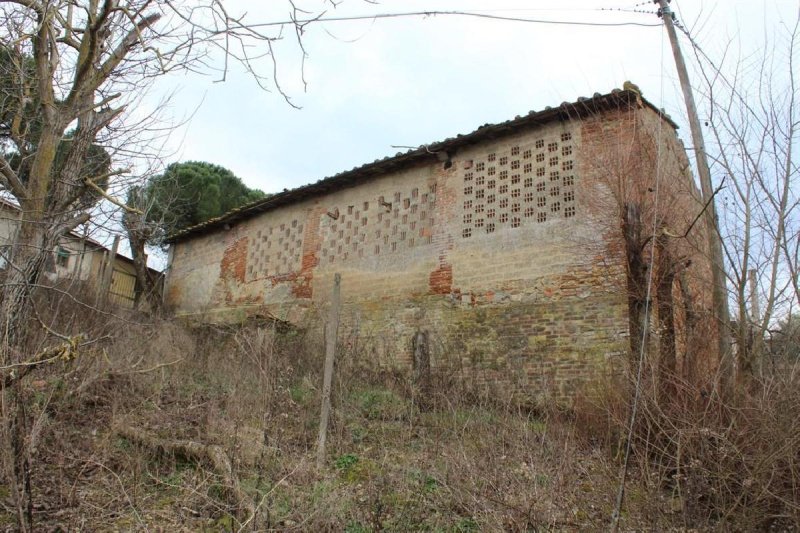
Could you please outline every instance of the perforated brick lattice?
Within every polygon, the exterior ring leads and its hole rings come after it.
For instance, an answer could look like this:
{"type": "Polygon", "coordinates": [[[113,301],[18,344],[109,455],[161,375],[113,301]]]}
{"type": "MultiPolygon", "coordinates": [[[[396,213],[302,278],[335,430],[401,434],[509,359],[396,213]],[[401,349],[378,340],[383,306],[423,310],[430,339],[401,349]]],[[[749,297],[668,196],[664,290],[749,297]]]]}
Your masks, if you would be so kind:
{"type": "Polygon", "coordinates": [[[436,190],[435,184],[424,189],[417,187],[404,191],[395,191],[390,194],[343,206],[333,206],[323,218],[320,229],[322,238],[318,246],[317,253],[322,265],[372,256],[398,253],[431,243],[436,190]]]}
{"type": "Polygon", "coordinates": [[[461,171],[463,176],[462,237],[467,238],[483,234],[490,234],[505,228],[514,228],[572,217],[576,215],[575,194],[575,175],[574,146],[571,132],[564,132],[528,143],[513,146],[506,150],[489,153],[483,158],[466,162],[461,171]]]}
{"type": "Polygon", "coordinates": [[[303,224],[296,219],[289,222],[259,229],[255,235],[251,236],[248,249],[247,276],[248,280],[291,273],[299,268],[302,250],[303,232],[303,224]]]}

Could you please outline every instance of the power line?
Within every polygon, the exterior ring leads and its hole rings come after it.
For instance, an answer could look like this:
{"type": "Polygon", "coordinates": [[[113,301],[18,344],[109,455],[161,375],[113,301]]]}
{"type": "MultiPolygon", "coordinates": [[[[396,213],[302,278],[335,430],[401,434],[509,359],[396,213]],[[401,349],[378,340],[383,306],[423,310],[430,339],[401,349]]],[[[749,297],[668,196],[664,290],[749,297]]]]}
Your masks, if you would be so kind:
{"type": "Polygon", "coordinates": [[[513,22],[560,25],[605,27],[637,26],[642,27],[661,27],[660,23],[614,22],[603,23],[597,22],[553,20],[496,15],[487,13],[466,11],[443,11],[435,10],[433,11],[422,11],[391,13],[382,13],[370,15],[362,15],[331,17],[321,17],[270,22],[248,25],[252,27],[273,27],[291,25],[304,25],[316,22],[334,22],[399,18],[444,16],[453,16],[470,17],[513,22]]]}
{"type": "Polygon", "coordinates": [[[599,8],[598,11],[617,12],[635,13],[652,15],[657,13],[657,11],[653,9],[624,8],[599,8]]]}

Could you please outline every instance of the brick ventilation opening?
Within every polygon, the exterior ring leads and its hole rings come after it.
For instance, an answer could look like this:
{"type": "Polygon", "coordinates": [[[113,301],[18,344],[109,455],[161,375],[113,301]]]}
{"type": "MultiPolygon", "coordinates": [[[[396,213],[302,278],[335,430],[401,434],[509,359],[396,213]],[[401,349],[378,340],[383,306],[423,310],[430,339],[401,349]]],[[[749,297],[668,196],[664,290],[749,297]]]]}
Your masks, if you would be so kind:
{"type": "Polygon", "coordinates": [[[462,238],[471,238],[495,232],[570,218],[576,216],[575,191],[575,150],[572,133],[565,132],[546,136],[529,143],[512,146],[475,159],[475,165],[468,171],[462,171],[463,184],[462,217],[462,238]],[[492,222],[487,225],[484,213],[492,222]],[[483,186],[493,191],[489,195],[483,186]]]}
{"type": "Polygon", "coordinates": [[[302,251],[303,231],[303,224],[296,219],[289,222],[263,227],[257,231],[255,235],[250,237],[247,261],[246,279],[250,281],[260,278],[291,273],[299,269],[302,251]]]}
{"type": "MultiPolygon", "coordinates": [[[[435,208],[436,196],[435,184],[424,188],[416,187],[401,191],[386,191],[381,195],[376,197],[377,203],[373,203],[367,198],[353,204],[365,210],[352,209],[348,206],[329,206],[329,211],[338,208],[340,213],[346,213],[335,220],[323,216],[320,229],[321,240],[319,258],[323,266],[360,258],[406,253],[411,249],[432,244],[433,213],[435,208]],[[385,199],[391,199],[393,203],[387,203],[385,199]],[[348,246],[342,250],[342,244],[348,246]]],[[[475,174],[471,171],[463,175],[465,188],[469,188],[472,194],[475,174]]],[[[479,174],[483,184],[486,178],[485,167],[479,174]]]]}

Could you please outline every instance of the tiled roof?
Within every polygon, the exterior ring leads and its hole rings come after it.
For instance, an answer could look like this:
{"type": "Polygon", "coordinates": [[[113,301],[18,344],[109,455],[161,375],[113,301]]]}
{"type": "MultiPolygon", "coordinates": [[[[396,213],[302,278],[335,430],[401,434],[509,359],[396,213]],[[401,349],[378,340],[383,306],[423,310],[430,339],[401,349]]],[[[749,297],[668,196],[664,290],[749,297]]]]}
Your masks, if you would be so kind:
{"type": "Polygon", "coordinates": [[[564,102],[556,108],[547,107],[498,124],[485,124],[469,134],[462,134],[368,163],[303,186],[266,197],[234,209],[220,216],[182,230],[169,236],[167,242],[174,243],[253,216],[275,208],[355,185],[365,180],[399,170],[421,162],[433,161],[444,155],[444,160],[459,148],[511,134],[526,128],[534,127],[555,121],[562,121],[584,117],[605,110],[635,105],[642,105],[650,108],[657,113],[674,128],[678,127],[665,113],[646,100],[637,91],[616,89],[607,94],[596,93],[590,98],[579,98],[574,102],[564,102]]]}

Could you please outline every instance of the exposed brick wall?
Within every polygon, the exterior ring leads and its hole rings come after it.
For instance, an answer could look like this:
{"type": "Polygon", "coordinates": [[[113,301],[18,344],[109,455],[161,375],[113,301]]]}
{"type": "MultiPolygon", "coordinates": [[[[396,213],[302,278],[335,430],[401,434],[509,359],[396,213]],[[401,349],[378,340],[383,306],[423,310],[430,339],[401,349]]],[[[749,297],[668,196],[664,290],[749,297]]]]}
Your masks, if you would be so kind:
{"type": "Polygon", "coordinates": [[[437,295],[446,295],[451,294],[453,279],[452,266],[446,263],[441,263],[438,268],[431,272],[429,280],[430,293],[437,295]]]}
{"type": "MultiPolygon", "coordinates": [[[[329,297],[334,272],[342,274],[343,331],[371,350],[377,363],[410,367],[412,337],[420,328],[431,332],[434,368],[458,374],[462,379],[532,399],[568,395],[598,369],[622,360],[627,346],[628,324],[618,217],[612,203],[597,200],[611,197],[603,181],[603,155],[627,145],[630,158],[644,158],[630,131],[634,124],[656,125],[661,121],[651,109],[621,112],[608,111],[593,119],[550,123],[462,149],[445,163],[422,164],[255,216],[229,228],[179,242],[172,250],[167,292],[168,303],[177,314],[228,318],[265,309],[280,317],[300,321],[316,316],[329,297]]],[[[663,168],[680,169],[686,160],[673,131],[664,123],[664,144],[671,147],[660,154],[663,168]]],[[[685,210],[692,208],[691,186],[687,185],[685,210]]],[[[681,180],[691,181],[684,168],[681,180]]]]}
{"type": "Polygon", "coordinates": [[[220,276],[224,278],[229,278],[239,283],[245,282],[245,274],[247,267],[248,238],[244,237],[237,240],[225,249],[220,265],[220,276]]]}
{"type": "MultiPolygon", "coordinates": [[[[673,301],[673,317],[676,323],[678,370],[686,379],[712,374],[717,363],[715,344],[718,333],[717,326],[711,312],[711,272],[708,258],[705,221],[697,218],[705,205],[693,180],[685,150],[673,129],[649,109],[621,110],[584,120],[582,128],[585,141],[583,148],[584,158],[580,169],[585,189],[593,191],[586,209],[592,225],[604,235],[602,253],[607,260],[624,264],[624,249],[619,224],[623,202],[631,202],[640,206],[647,244],[643,251],[648,263],[652,254],[654,267],[650,291],[651,304],[650,353],[656,365],[663,331],[659,329],[659,303],[656,286],[668,265],[676,277],[672,290],[673,301]],[[658,249],[651,250],[652,243],[660,239],[665,244],[669,262],[658,249]],[[687,309],[695,326],[687,329],[687,309]],[[655,227],[655,240],[651,234],[655,227]]],[[[625,284],[622,278],[616,284],[624,291],[625,284]]]]}

